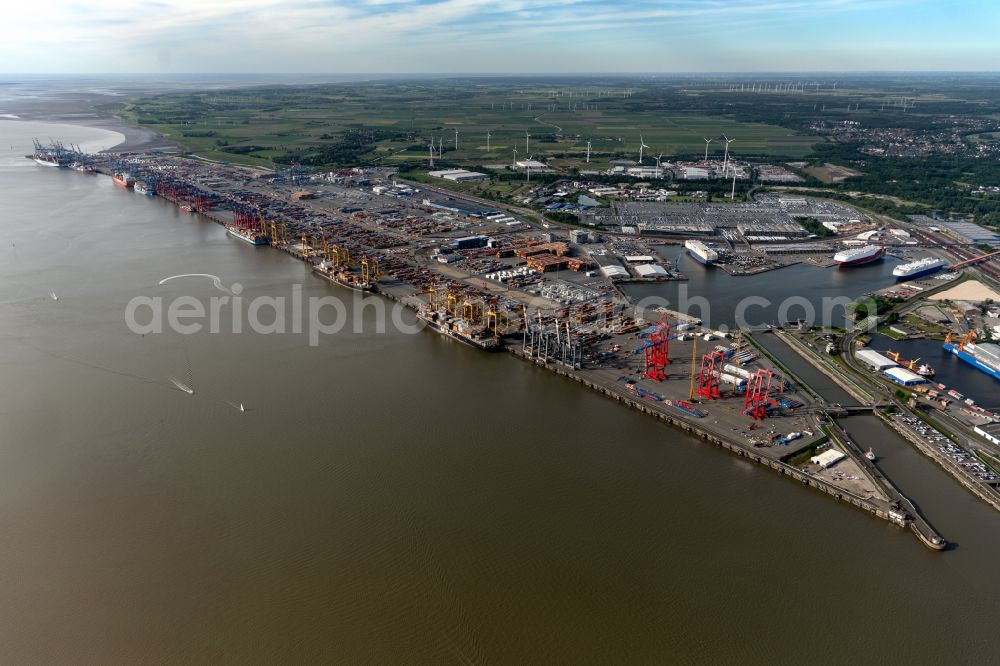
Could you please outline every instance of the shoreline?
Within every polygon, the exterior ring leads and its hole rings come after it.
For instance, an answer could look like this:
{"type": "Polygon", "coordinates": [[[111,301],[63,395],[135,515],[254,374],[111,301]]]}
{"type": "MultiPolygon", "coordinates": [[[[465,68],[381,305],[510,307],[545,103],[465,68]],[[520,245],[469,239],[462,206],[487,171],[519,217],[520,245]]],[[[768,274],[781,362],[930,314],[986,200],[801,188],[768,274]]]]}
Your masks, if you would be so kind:
{"type": "Polygon", "coordinates": [[[101,153],[142,152],[157,152],[182,153],[181,149],[176,143],[149,129],[133,125],[113,113],[99,109],[97,105],[112,102],[121,102],[123,98],[107,96],[84,95],[76,99],[69,100],[63,99],[59,103],[51,104],[51,100],[41,99],[21,100],[15,99],[3,105],[3,119],[15,122],[23,121],[72,125],[115,132],[123,136],[124,140],[101,151],[101,153]],[[62,107],[57,111],[52,111],[51,106],[62,107]]]}

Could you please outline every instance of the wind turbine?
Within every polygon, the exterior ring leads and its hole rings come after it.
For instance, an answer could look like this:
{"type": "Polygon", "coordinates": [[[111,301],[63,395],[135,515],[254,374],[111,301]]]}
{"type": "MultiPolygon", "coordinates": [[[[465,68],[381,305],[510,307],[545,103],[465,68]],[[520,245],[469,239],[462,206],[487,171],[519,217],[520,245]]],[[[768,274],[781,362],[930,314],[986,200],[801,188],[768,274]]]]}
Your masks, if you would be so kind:
{"type": "Polygon", "coordinates": [[[455,132],[455,137],[454,142],[456,152],[458,149],[458,129],[456,128],[454,132],[455,132]]]}
{"type": "Polygon", "coordinates": [[[659,178],[662,176],[661,161],[663,153],[660,153],[656,159],[656,177],[659,178]]]}
{"type": "Polygon", "coordinates": [[[733,172],[733,176],[731,196],[731,201],[734,201],[735,197],[735,186],[736,182],[737,172],[736,168],[734,166],[733,172]]]}
{"type": "Polygon", "coordinates": [[[530,169],[531,161],[533,157],[533,155],[529,155],[528,159],[526,161],[526,178],[527,182],[530,182],[530,169]]]}
{"type": "Polygon", "coordinates": [[[530,134],[526,129],[525,133],[526,137],[526,145],[525,154],[527,154],[529,150],[529,144],[530,134]]]}
{"type": "Polygon", "coordinates": [[[429,164],[432,169],[434,166],[434,144],[432,139],[429,146],[430,156],[430,162],[429,164]]]}
{"type": "Polygon", "coordinates": [[[735,141],[735,139],[730,139],[725,135],[722,136],[726,144],[725,151],[724,165],[723,172],[723,178],[728,173],[727,169],[728,165],[728,152],[729,144],[735,141]]]}
{"type": "Polygon", "coordinates": [[[513,158],[512,169],[516,170],[517,166],[516,158],[517,152],[516,147],[514,147],[513,150],[513,158]]]}
{"type": "Polygon", "coordinates": [[[587,149],[586,162],[590,164],[591,148],[591,140],[588,139],[587,145],[587,149]]]}
{"type": "Polygon", "coordinates": [[[707,156],[708,154],[709,144],[715,139],[711,138],[704,138],[704,140],[706,144],[705,152],[705,156],[704,158],[706,162],[707,160],[707,156]]]}
{"type": "Polygon", "coordinates": [[[487,140],[487,152],[490,152],[490,147],[491,131],[487,130],[486,136],[487,140]]]}
{"type": "Polygon", "coordinates": [[[643,151],[645,148],[649,148],[649,146],[645,144],[642,135],[640,135],[640,141],[639,160],[639,164],[642,165],[643,155],[643,151]]]}

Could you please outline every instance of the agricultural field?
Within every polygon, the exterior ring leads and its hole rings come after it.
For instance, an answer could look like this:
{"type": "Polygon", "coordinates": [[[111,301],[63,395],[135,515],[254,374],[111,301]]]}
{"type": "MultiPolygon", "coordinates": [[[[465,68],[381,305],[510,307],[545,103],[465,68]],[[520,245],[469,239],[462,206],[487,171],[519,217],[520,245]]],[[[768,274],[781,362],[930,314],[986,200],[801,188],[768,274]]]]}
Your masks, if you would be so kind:
{"type": "MultiPolygon", "coordinates": [[[[643,90],[596,86],[459,85],[454,82],[423,82],[251,89],[219,92],[165,94],[132,101],[125,112],[126,118],[160,132],[203,158],[266,166],[273,162],[328,166],[373,162],[390,163],[429,163],[429,142],[443,146],[443,160],[464,166],[513,162],[515,149],[519,158],[562,159],[585,164],[587,141],[591,141],[591,164],[595,169],[617,158],[637,160],[641,135],[647,163],[653,163],[658,155],[704,155],[705,137],[719,139],[723,134],[735,139],[730,150],[740,156],[806,157],[820,137],[766,123],[740,121],[723,114],[713,115],[680,109],[674,112],[647,109],[643,90]]],[[[720,139],[710,145],[710,154],[722,154],[720,139]]]]}
{"type": "MultiPolygon", "coordinates": [[[[615,160],[638,162],[640,139],[645,143],[643,164],[652,165],[660,155],[669,160],[701,158],[705,153],[705,138],[711,138],[709,157],[722,157],[724,135],[734,140],[729,150],[738,161],[797,162],[806,187],[819,188],[838,200],[862,197],[876,212],[899,217],[934,209],[989,225],[1000,225],[1000,201],[971,194],[979,188],[1000,185],[1000,98],[995,75],[978,75],[957,79],[946,76],[845,75],[819,80],[793,76],[771,81],[737,76],[727,77],[572,77],[519,79],[511,77],[444,78],[262,87],[146,95],[129,101],[121,116],[162,133],[199,157],[267,168],[294,165],[325,168],[372,164],[395,165],[406,175],[430,170],[430,143],[437,145],[434,167],[490,171],[490,192],[506,197],[498,184],[515,175],[503,167],[531,155],[564,175],[586,170],[605,171],[615,160]]],[[[699,188],[722,195],[722,185],[710,182],[699,188]]],[[[749,183],[742,194],[761,184],[749,183]]]]}

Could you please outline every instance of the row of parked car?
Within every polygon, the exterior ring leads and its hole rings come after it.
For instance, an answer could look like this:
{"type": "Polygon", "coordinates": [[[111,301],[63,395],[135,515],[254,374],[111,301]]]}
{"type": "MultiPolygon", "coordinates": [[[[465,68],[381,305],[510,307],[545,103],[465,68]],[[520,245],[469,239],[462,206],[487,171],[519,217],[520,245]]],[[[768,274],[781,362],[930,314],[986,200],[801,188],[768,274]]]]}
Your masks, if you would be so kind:
{"type": "Polygon", "coordinates": [[[909,415],[897,415],[897,419],[905,423],[909,429],[917,434],[929,444],[936,446],[941,453],[949,457],[957,464],[963,468],[970,474],[983,481],[995,481],[999,478],[992,469],[980,461],[965,449],[959,446],[946,437],[917,418],[909,415]]]}

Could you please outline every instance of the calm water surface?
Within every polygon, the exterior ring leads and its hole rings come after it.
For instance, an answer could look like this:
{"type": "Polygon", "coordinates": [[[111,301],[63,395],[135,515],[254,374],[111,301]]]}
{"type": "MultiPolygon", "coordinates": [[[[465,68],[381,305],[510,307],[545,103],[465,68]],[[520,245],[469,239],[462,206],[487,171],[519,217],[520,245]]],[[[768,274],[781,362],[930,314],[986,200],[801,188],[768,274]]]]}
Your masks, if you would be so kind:
{"type": "Polygon", "coordinates": [[[694,260],[681,246],[658,246],[658,252],[669,264],[679,260],[680,269],[691,279],[687,281],[629,285],[627,290],[633,301],[654,304],[656,299],[663,299],[668,306],[696,316],[712,327],[733,326],[737,319],[738,313],[742,313],[742,322],[752,326],[802,319],[841,327],[844,323],[844,303],[895,282],[891,271],[898,261],[890,256],[868,265],[848,268],[822,268],[803,263],[757,275],[733,277],[719,267],[707,267],[694,260]]]}
{"type": "Polygon", "coordinates": [[[21,158],[34,135],[108,142],[106,134],[78,128],[54,130],[12,121],[0,123],[0,573],[0,654],[5,663],[237,662],[432,663],[781,663],[984,662],[997,653],[999,520],[921,458],[900,458],[917,470],[911,480],[932,489],[925,506],[932,522],[960,547],[949,553],[929,552],[906,533],[692,439],[506,355],[484,355],[432,335],[341,333],[312,348],[298,335],[134,335],[123,324],[124,305],[134,296],[217,295],[209,280],[158,281],[176,273],[212,273],[245,286],[244,295],[283,294],[298,281],[307,295],[341,294],[285,255],[229,239],[218,226],[179,212],[169,204],[116,189],[108,179],[41,167],[21,158]],[[171,376],[193,386],[194,396],[175,389],[171,376]]]}

